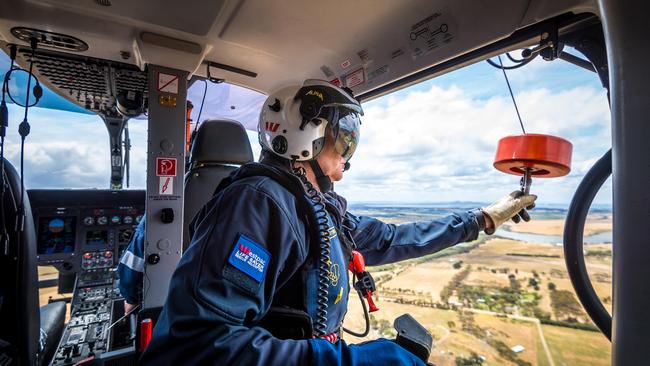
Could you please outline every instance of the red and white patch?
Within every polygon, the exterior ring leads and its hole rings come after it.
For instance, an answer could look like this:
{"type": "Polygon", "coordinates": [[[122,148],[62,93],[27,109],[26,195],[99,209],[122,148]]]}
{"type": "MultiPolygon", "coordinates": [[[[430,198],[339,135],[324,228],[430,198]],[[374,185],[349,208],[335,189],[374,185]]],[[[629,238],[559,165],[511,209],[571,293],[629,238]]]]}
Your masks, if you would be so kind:
{"type": "Polygon", "coordinates": [[[338,87],[342,86],[341,85],[341,82],[339,78],[336,78],[331,80],[328,82],[338,87]]]}

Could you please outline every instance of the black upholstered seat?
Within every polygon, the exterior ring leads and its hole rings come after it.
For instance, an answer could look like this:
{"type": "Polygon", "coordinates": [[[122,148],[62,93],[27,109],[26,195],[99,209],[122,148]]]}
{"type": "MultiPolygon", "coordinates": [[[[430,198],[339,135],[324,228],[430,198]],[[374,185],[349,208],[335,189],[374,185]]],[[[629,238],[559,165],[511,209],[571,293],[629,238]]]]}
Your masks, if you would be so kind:
{"type": "Polygon", "coordinates": [[[0,360],[4,357],[13,358],[14,364],[27,365],[47,365],[57,346],[63,330],[66,307],[64,302],[54,302],[44,306],[39,311],[37,266],[36,259],[36,236],[29,198],[27,194],[24,195],[24,207],[23,230],[16,230],[16,221],[19,210],[21,191],[20,178],[14,167],[5,159],[4,164],[4,182],[5,192],[2,200],[4,225],[7,231],[7,252],[5,256],[4,244],[0,244],[0,338],[4,347],[0,347],[0,360]]]}
{"type": "Polygon", "coordinates": [[[0,243],[0,339],[10,345],[0,349],[0,360],[5,356],[15,359],[13,364],[36,365],[38,360],[40,327],[39,319],[36,253],[36,237],[29,198],[25,192],[24,199],[24,211],[23,230],[16,230],[16,221],[21,193],[20,177],[13,166],[5,159],[4,167],[4,184],[5,192],[1,203],[3,207],[3,219],[7,234],[7,251],[5,255],[5,243],[0,243]]]}
{"type": "Polygon", "coordinates": [[[190,168],[185,176],[184,232],[183,237],[183,248],[185,249],[189,243],[189,224],[198,211],[210,200],[221,180],[227,176],[241,165],[253,161],[252,150],[244,127],[238,122],[230,120],[209,120],[202,123],[199,128],[191,149],[190,168]]]}
{"type": "Polygon", "coordinates": [[[39,360],[40,365],[47,365],[53,356],[63,332],[66,309],[66,303],[63,301],[55,301],[40,307],[40,330],[41,328],[40,340],[41,350],[39,360]]]}

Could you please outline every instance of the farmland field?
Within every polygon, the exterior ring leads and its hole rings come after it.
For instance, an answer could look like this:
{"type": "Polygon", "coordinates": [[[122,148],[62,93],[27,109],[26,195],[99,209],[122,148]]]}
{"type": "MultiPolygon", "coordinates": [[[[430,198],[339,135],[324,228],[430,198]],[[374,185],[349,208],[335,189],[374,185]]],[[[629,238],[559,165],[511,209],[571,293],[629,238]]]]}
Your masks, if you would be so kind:
{"type": "MultiPolygon", "coordinates": [[[[469,252],[455,251],[423,261],[406,261],[389,266],[383,266],[377,292],[377,304],[380,310],[372,314],[371,332],[364,340],[395,337],[392,322],[399,314],[410,313],[434,335],[434,348],[429,360],[437,365],[453,366],[476,355],[482,361],[481,365],[610,365],[610,343],[593,325],[575,296],[566,269],[562,246],[552,243],[527,242],[496,237],[481,237],[474,246],[469,246],[469,252]]],[[[585,245],[585,256],[591,280],[606,308],[611,312],[611,243],[585,245]]],[[[563,221],[555,217],[508,228],[523,233],[560,235],[563,221]]],[[[350,299],[350,307],[345,324],[349,329],[362,330],[364,325],[362,312],[356,296],[350,299]]],[[[587,222],[585,235],[611,231],[611,215],[593,215],[587,222]]],[[[347,335],[343,338],[351,344],[361,340],[347,335]]],[[[395,223],[404,222],[399,218],[388,218],[395,223]]]]}

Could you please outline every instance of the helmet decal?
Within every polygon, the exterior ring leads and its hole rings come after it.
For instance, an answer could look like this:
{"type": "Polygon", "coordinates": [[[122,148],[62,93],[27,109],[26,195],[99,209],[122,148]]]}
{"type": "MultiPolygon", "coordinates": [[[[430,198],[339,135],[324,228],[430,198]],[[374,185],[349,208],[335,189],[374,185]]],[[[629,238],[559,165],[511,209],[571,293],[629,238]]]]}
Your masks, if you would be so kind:
{"type": "Polygon", "coordinates": [[[323,93],[316,90],[311,89],[304,95],[308,96],[312,95],[317,97],[322,101],[324,101],[323,93]]]}
{"type": "Polygon", "coordinates": [[[280,123],[274,122],[268,122],[268,120],[265,124],[265,129],[268,131],[273,132],[277,132],[278,129],[280,125],[280,123]]]}

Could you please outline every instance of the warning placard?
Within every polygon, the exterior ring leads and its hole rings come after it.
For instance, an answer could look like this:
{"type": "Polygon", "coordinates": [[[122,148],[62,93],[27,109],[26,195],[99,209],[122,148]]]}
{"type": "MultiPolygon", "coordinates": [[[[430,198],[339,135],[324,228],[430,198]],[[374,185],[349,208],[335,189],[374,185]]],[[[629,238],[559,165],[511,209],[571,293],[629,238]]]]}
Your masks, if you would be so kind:
{"type": "Polygon", "coordinates": [[[364,68],[360,68],[352,72],[345,77],[347,87],[352,88],[361,84],[364,82],[364,68]]]}
{"type": "Polygon", "coordinates": [[[159,92],[173,94],[177,95],[179,92],[179,76],[177,75],[164,73],[160,72],[158,75],[158,86],[157,88],[159,92]]]}
{"type": "Polygon", "coordinates": [[[159,195],[173,195],[173,184],[174,178],[172,177],[160,177],[159,186],[159,195]]]}
{"type": "Polygon", "coordinates": [[[173,177],[177,175],[177,158],[165,158],[157,157],[156,160],[156,176],[164,176],[173,177]]]}

